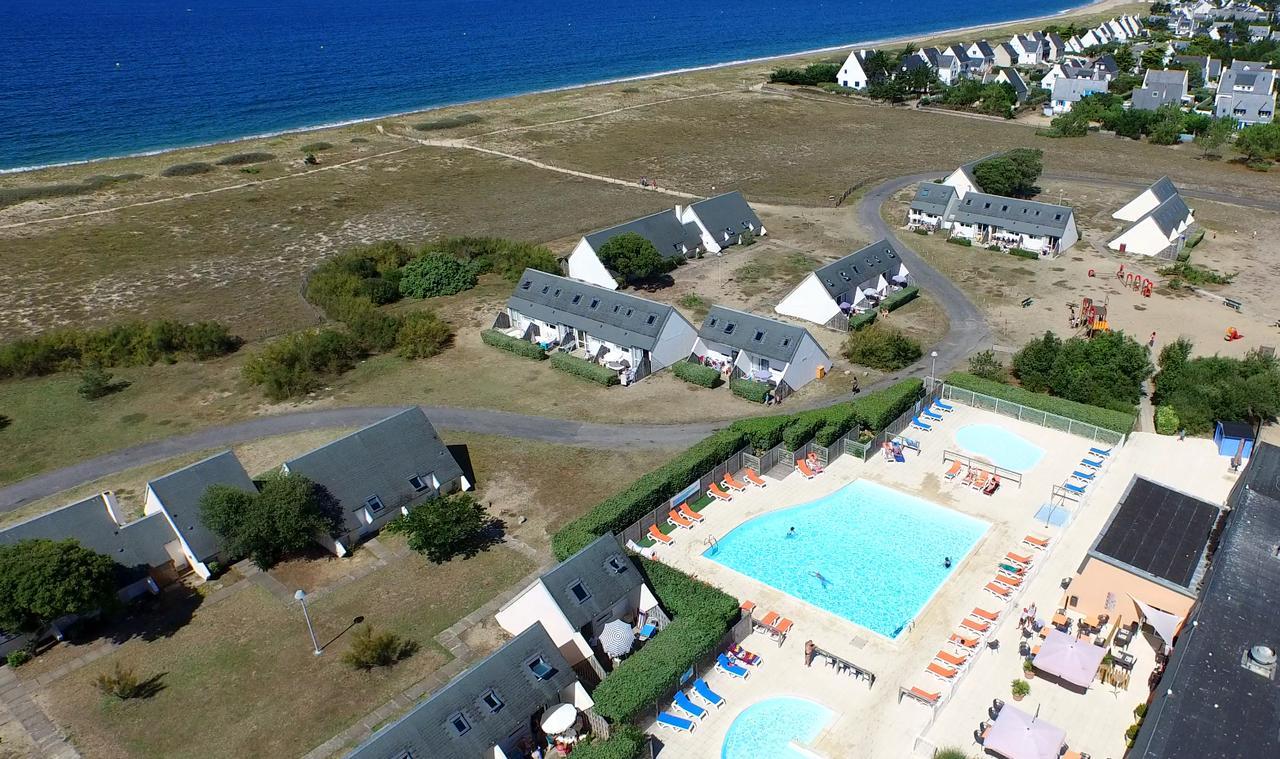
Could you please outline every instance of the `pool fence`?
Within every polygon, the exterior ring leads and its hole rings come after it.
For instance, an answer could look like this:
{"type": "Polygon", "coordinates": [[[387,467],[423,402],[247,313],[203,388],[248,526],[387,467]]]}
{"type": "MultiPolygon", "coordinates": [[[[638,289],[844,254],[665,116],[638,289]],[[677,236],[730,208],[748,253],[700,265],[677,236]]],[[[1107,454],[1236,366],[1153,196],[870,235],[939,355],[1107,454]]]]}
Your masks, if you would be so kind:
{"type": "Polygon", "coordinates": [[[1001,482],[1010,481],[1015,483],[1021,489],[1023,474],[1015,470],[1000,467],[984,459],[979,459],[957,451],[946,449],[943,453],[943,462],[944,466],[948,461],[957,461],[970,470],[980,470],[989,471],[1001,478],[1001,482]]]}
{"type": "Polygon", "coordinates": [[[1069,433],[1108,445],[1122,445],[1127,435],[1092,424],[1033,408],[1020,404],[947,384],[942,384],[942,397],[947,400],[954,400],[976,408],[990,411],[1048,428],[1069,433]]]}

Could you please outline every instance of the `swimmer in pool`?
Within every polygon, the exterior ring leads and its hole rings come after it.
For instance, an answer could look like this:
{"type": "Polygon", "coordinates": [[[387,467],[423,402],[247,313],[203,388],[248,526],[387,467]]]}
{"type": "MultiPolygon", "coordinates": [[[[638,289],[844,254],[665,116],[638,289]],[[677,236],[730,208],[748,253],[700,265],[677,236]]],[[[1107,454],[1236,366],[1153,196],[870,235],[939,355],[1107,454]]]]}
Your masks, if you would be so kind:
{"type": "Polygon", "coordinates": [[[831,583],[820,572],[816,571],[812,571],[811,574],[814,577],[822,584],[823,588],[825,588],[831,583]]]}
{"type": "Polygon", "coordinates": [[[944,558],[944,568],[950,569],[952,565],[952,559],[948,556],[944,558]]]}
{"type": "Polygon", "coordinates": [[[793,525],[789,530],[785,537],[788,538],[792,538],[796,537],[796,531],[793,525]]]}

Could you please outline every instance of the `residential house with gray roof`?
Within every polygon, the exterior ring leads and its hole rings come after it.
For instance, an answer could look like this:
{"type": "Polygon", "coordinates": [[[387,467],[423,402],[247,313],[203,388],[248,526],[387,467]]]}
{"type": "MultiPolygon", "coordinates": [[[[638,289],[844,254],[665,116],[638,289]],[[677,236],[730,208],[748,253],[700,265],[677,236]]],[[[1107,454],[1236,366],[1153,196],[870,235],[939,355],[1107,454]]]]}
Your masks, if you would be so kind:
{"type": "Polygon", "coordinates": [[[326,489],[342,510],[338,535],[318,535],[316,540],[340,557],[349,553],[361,539],[373,535],[390,520],[409,511],[413,505],[441,494],[470,489],[472,484],[421,408],[416,406],[396,413],[380,421],[285,462],[281,468],[283,472],[302,475],[326,489]]]}
{"type": "Polygon", "coordinates": [[[1272,123],[1275,110],[1275,73],[1260,62],[1233,61],[1230,67],[1221,72],[1215,99],[1215,117],[1220,118],[1230,118],[1240,127],[1263,123],[1272,123]]]}
{"type": "Polygon", "coordinates": [[[980,40],[969,45],[966,52],[970,60],[977,62],[974,66],[980,73],[984,73],[996,65],[996,55],[993,46],[986,40],[980,40]]]}
{"type": "Polygon", "coordinates": [[[226,486],[250,493],[256,493],[258,489],[233,452],[228,450],[154,480],[147,482],[144,500],[144,513],[148,515],[160,514],[167,520],[177,537],[181,556],[175,556],[175,561],[183,562],[202,578],[207,579],[211,573],[208,564],[215,560],[225,560],[219,540],[203,523],[200,512],[200,501],[205,492],[212,486],[226,486]]]}
{"type": "Polygon", "coordinates": [[[914,284],[912,276],[890,239],[883,239],[817,269],[805,277],[774,309],[778,313],[841,330],[847,329],[848,315],[872,308],[891,293],[914,284]]]}
{"type": "Polygon", "coordinates": [[[592,700],[544,628],[535,623],[411,709],[406,715],[388,724],[347,755],[348,759],[495,759],[501,757],[523,757],[542,736],[533,734],[544,712],[564,702],[578,708],[577,725],[581,729],[591,718],[592,700]]]}
{"type": "Polygon", "coordinates": [[[628,233],[635,233],[652,243],[660,254],[669,259],[684,260],[695,256],[704,251],[701,232],[695,222],[683,222],[675,209],[669,209],[584,235],[567,258],[567,270],[570,277],[611,289],[617,289],[621,283],[599,258],[598,252],[605,243],[617,236],[628,233]]]}
{"type": "Polygon", "coordinates": [[[767,231],[759,218],[740,192],[733,191],[695,202],[684,208],[677,206],[675,210],[682,223],[695,225],[699,232],[703,247],[707,253],[717,253],[726,247],[742,243],[745,235],[747,240],[766,235],[767,231]]]}
{"type": "Polygon", "coordinates": [[[698,361],[730,372],[732,376],[768,383],[776,397],[783,398],[829,371],[832,365],[829,356],[806,329],[780,321],[717,305],[711,308],[699,331],[693,352],[698,361]]]}
{"type": "Polygon", "coordinates": [[[1181,107],[1188,94],[1188,73],[1184,70],[1160,70],[1148,69],[1145,75],[1142,87],[1134,91],[1132,98],[1132,107],[1137,110],[1146,110],[1153,111],[1168,104],[1181,107]]]}
{"type": "Polygon", "coordinates": [[[910,229],[936,229],[942,227],[943,222],[949,215],[959,197],[956,188],[947,184],[932,182],[923,182],[918,185],[916,194],[909,206],[907,224],[910,229]]]}
{"type": "Polygon", "coordinates": [[[1057,115],[1069,112],[1075,104],[1088,95],[1108,92],[1108,82],[1101,79],[1091,79],[1080,78],[1076,79],[1060,78],[1053,82],[1053,86],[1050,102],[1045,109],[1048,114],[1057,115]]]}
{"type": "Polygon", "coordinates": [[[1025,102],[1030,94],[1030,89],[1023,77],[1014,67],[999,67],[989,76],[991,81],[998,83],[1007,83],[1013,88],[1016,102],[1021,103],[1025,102]]]}
{"type": "Polygon", "coordinates": [[[650,621],[660,628],[668,621],[639,570],[613,534],[605,534],[543,574],[495,613],[495,620],[507,632],[516,636],[533,627],[545,628],[559,654],[590,683],[604,676],[610,657],[599,648],[598,637],[604,626],[615,620],[624,620],[637,631],[650,621]]]}
{"type": "Polygon", "coordinates": [[[628,384],[688,357],[696,336],[695,328],[672,306],[576,280],[528,269],[522,275],[494,326],[512,336],[553,347],[617,369],[628,384]]]}
{"type": "Polygon", "coordinates": [[[998,245],[1005,248],[1027,250],[1046,256],[1058,255],[1070,248],[1080,238],[1071,207],[976,192],[970,192],[957,202],[949,218],[950,236],[969,240],[976,245],[998,245]]]}
{"type": "Polygon", "coordinates": [[[1112,215],[1114,219],[1132,222],[1127,228],[1107,243],[1108,247],[1119,252],[1176,259],[1177,253],[1181,251],[1195,221],[1192,210],[1188,207],[1169,178],[1164,176],[1112,215]]]}

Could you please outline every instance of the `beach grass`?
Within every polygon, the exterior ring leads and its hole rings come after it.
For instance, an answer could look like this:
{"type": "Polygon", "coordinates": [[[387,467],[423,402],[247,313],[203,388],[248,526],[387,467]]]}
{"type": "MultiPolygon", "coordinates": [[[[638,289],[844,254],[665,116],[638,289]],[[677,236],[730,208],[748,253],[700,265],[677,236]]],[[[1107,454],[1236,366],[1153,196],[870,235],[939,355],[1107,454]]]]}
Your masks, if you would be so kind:
{"type": "Polygon", "coordinates": [[[211,172],[216,170],[215,166],[209,163],[203,162],[189,162],[174,165],[167,167],[160,172],[160,176],[165,177],[173,177],[194,176],[211,172]]]}
{"type": "Polygon", "coordinates": [[[248,152],[229,155],[219,159],[216,161],[217,165],[224,166],[240,166],[271,161],[276,158],[275,154],[266,152],[248,152]]]}
{"type": "Polygon", "coordinates": [[[455,115],[427,121],[418,122],[412,125],[414,130],[421,131],[431,131],[451,129],[482,122],[484,118],[478,115],[470,113],[462,113],[455,115]]]}
{"type": "Polygon", "coordinates": [[[46,185],[0,187],[0,208],[36,200],[48,200],[88,195],[110,188],[116,185],[141,179],[145,175],[138,173],[124,173],[115,175],[98,174],[87,177],[81,181],[46,185]]]}

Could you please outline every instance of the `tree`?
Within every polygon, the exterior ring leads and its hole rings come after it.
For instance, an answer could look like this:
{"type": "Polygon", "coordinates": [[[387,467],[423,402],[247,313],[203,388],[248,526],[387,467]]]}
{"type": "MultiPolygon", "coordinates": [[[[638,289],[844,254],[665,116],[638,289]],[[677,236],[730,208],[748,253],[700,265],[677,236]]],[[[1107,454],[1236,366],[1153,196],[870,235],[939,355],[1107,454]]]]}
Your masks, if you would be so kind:
{"type": "Polygon", "coordinates": [[[969,372],[975,376],[994,381],[1004,381],[1006,369],[996,356],[993,350],[987,349],[968,358],[969,372]]]}
{"type": "Polygon", "coordinates": [[[1238,134],[1235,145],[1236,150],[1244,155],[1249,163],[1280,158],[1280,123],[1257,124],[1244,127],[1238,134]]]}
{"type": "Polygon", "coordinates": [[[459,493],[451,495],[434,497],[410,508],[409,514],[398,517],[385,527],[388,532],[405,535],[410,548],[425,555],[428,560],[438,564],[443,563],[457,555],[472,556],[483,547],[482,537],[492,522],[485,508],[469,493],[459,493]]]}
{"type": "Polygon", "coordinates": [[[1165,51],[1158,46],[1154,45],[1144,50],[1141,56],[1140,61],[1142,68],[1147,69],[1163,69],[1165,62],[1165,51]]]}
{"type": "Polygon", "coordinates": [[[360,626],[354,634],[349,649],[342,655],[342,661],[353,668],[368,671],[378,667],[389,667],[410,656],[418,650],[418,644],[413,640],[404,638],[391,631],[375,632],[371,625],[366,624],[360,626]]]}
{"type": "Polygon", "coordinates": [[[1217,420],[1246,421],[1255,425],[1273,420],[1280,412],[1280,365],[1274,357],[1254,350],[1241,359],[1218,356],[1190,357],[1191,343],[1184,339],[1166,346],[1159,358],[1160,372],[1156,375],[1153,401],[1161,407],[1169,407],[1186,429],[1193,434],[1209,432],[1217,420]]]}
{"type": "Polygon", "coordinates": [[[1122,45],[1113,52],[1113,57],[1119,71],[1128,72],[1133,70],[1136,62],[1132,47],[1128,45],[1122,45]]]}
{"type": "Polygon", "coordinates": [[[395,342],[397,354],[404,358],[413,359],[427,358],[438,354],[451,344],[454,334],[451,326],[432,312],[411,312],[402,318],[395,342]]]}
{"type": "Polygon", "coordinates": [[[87,368],[81,372],[81,381],[76,393],[87,400],[95,400],[125,389],[131,384],[127,381],[114,381],[112,375],[100,366],[95,365],[87,368]]]}
{"type": "Polygon", "coordinates": [[[112,609],[117,603],[117,564],[113,559],[83,547],[73,539],[59,541],[33,539],[0,546],[0,629],[17,632],[36,632],[62,616],[112,609]]]}
{"type": "Polygon", "coordinates": [[[1234,124],[1228,119],[1213,119],[1206,129],[1196,135],[1195,142],[1200,148],[1204,157],[1220,157],[1223,149],[1234,130],[1234,124]]]}
{"type": "Polygon", "coordinates": [[[1180,109],[1176,106],[1167,105],[1157,109],[1156,118],[1149,128],[1149,140],[1152,144],[1163,145],[1173,145],[1178,143],[1182,133],[1184,119],[1180,109]]]}
{"type": "Polygon", "coordinates": [[[294,473],[276,473],[267,477],[259,493],[249,493],[226,485],[215,485],[208,488],[200,499],[201,520],[207,528],[219,537],[226,552],[233,556],[248,556],[262,569],[270,568],[288,554],[308,548],[319,535],[338,535],[341,519],[341,507],[328,491],[301,475],[294,473]]]}
{"type": "Polygon", "coordinates": [[[1046,331],[1042,337],[1031,341],[1015,354],[1012,365],[1013,374],[1026,389],[1035,392],[1046,392],[1050,387],[1050,376],[1062,345],[1061,341],[1052,331],[1046,331]]]}
{"type": "Polygon", "coordinates": [[[1121,331],[1109,331],[1088,339],[1076,337],[1064,342],[1055,360],[1050,376],[1050,389],[1054,395],[1082,403],[1130,412],[1143,395],[1143,386],[1154,370],[1146,347],[1121,331]]]}
{"type": "Polygon", "coordinates": [[[1073,108],[1073,110],[1056,117],[1052,120],[1048,136],[1059,137],[1081,137],[1086,136],[1088,132],[1089,120],[1085,114],[1080,112],[1080,108],[1073,108]]]}
{"type": "Polygon", "coordinates": [[[426,253],[403,267],[400,282],[401,293],[409,297],[422,298],[451,295],[473,288],[478,281],[477,268],[470,262],[461,261],[444,253],[426,253]]]}
{"type": "Polygon", "coordinates": [[[669,271],[677,265],[675,260],[664,257],[649,240],[634,232],[628,232],[613,237],[600,246],[597,254],[602,264],[610,270],[618,273],[627,281],[644,280],[669,271]]]}
{"type": "Polygon", "coordinates": [[[853,332],[849,336],[843,349],[843,355],[851,362],[884,371],[894,371],[910,364],[922,357],[922,350],[919,343],[897,330],[882,324],[875,324],[870,327],[853,332]]]}
{"type": "Polygon", "coordinates": [[[1018,148],[1007,151],[1003,154],[978,163],[972,171],[983,191],[992,194],[1016,197],[1032,197],[1039,191],[1036,182],[1042,170],[1042,151],[1038,149],[1018,148]]]}

